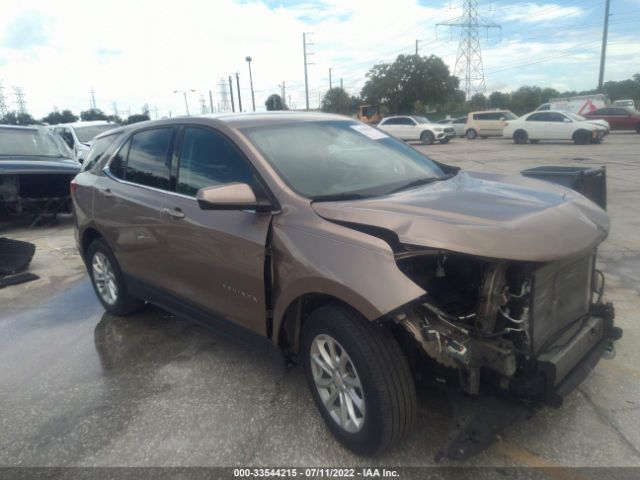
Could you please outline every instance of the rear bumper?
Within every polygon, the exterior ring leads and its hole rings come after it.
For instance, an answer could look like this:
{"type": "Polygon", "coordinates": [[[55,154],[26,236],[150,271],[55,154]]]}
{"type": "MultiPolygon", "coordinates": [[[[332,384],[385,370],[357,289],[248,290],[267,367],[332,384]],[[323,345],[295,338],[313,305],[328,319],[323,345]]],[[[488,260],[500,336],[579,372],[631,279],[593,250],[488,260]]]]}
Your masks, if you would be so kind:
{"type": "Polygon", "coordinates": [[[578,327],[567,332],[556,340],[544,353],[540,354],[536,360],[534,368],[525,374],[513,378],[509,386],[510,392],[518,397],[536,400],[551,406],[558,407],[563,403],[563,399],[580,384],[597,364],[607,349],[611,348],[612,342],[622,337],[622,330],[614,325],[614,310],[611,304],[604,305],[594,305],[590,316],[580,322],[578,327]]]}

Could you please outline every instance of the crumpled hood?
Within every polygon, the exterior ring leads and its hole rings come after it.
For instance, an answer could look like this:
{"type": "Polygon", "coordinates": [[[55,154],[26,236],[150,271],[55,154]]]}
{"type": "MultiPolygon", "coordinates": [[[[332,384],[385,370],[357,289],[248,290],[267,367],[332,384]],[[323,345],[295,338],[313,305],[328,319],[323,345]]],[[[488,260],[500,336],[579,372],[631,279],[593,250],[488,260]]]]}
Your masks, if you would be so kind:
{"type": "Polygon", "coordinates": [[[547,182],[516,175],[507,175],[460,172],[454,178],[386,196],[369,199],[335,202],[313,202],[312,207],[317,214],[328,220],[380,227],[395,232],[402,243],[447,250],[492,258],[531,261],[549,261],[578,254],[593,248],[606,238],[609,228],[608,215],[598,206],[575,191],[547,182]]]}

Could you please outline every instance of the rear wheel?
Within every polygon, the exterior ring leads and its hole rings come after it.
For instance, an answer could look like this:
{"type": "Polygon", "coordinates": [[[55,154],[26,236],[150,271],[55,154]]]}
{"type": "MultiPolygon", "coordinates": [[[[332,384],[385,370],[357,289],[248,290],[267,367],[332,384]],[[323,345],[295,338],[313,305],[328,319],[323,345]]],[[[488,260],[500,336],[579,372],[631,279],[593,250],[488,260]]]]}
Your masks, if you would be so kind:
{"type": "Polygon", "coordinates": [[[302,340],[305,376],[316,406],[330,430],[339,441],[354,452],[361,454],[375,454],[387,449],[404,438],[414,421],[416,406],[415,388],[407,362],[394,337],[384,327],[371,323],[346,307],[336,306],[324,306],[313,312],[304,324],[302,340]]]}
{"type": "Polygon", "coordinates": [[[514,132],[513,137],[515,143],[518,144],[526,144],[528,141],[528,135],[526,131],[522,130],[518,130],[514,132]]]}
{"type": "Polygon", "coordinates": [[[420,138],[421,142],[426,145],[430,145],[434,143],[435,139],[435,137],[433,133],[429,131],[425,131],[421,133],[420,138]]]}
{"type": "Polygon", "coordinates": [[[100,239],[96,239],[91,243],[87,252],[87,265],[92,283],[97,296],[100,301],[107,312],[113,315],[120,316],[128,315],[140,309],[144,306],[144,302],[130,295],[125,284],[124,277],[114,256],[110,249],[104,240],[100,239]]]}
{"type": "Polygon", "coordinates": [[[576,131],[573,135],[573,140],[575,144],[583,145],[588,144],[591,142],[591,133],[585,130],[578,130],[580,131],[576,131]]]}
{"type": "Polygon", "coordinates": [[[474,129],[470,129],[466,131],[465,135],[468,140],[472,140],[476,138],[477,137],[477,133],[474,129]]]}

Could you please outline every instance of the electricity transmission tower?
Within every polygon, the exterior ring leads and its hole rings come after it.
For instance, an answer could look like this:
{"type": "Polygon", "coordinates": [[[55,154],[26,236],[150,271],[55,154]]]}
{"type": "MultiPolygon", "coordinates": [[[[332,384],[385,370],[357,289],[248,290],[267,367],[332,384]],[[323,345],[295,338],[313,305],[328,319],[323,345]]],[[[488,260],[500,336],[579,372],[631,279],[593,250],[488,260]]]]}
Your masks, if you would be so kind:
{"type": "Polygon", "coordinates": [[[2,81],[0,81],[0,116],[3,117],[6,115],[7,111],[7,107],[6,98],[4,94],[4,88],[2,84],[2,81]]]}
{"type": "Polygon", "coordinates": [[[218,108],[220,112],[227,112],[229,109],[229,102],[228,95],[227,84],[224,78],[221,78],[219,83],[220,89],[220,100],[218,108]]]}
{"type": "Polygon", "coordinates": [[[454,75],[459,78],[467,99],[470,99],[473,94],[479,93],[486,94],[486,89],[479,33],[479,29],[485,29],[488,37],[489,29],[497,28],[501,29],[500,25],[486,19],[478,14],[478,0],[463,0],[463,15],[457,18],[437,24],[436,26],[456,27],[461,29],[461,33],[454,71],[454,75]]]}
{"type": "Polygon", "coordinates": [[[27,113],[26,106],[26,102],[24,98],[24,93],[21,87],[15,86],[13,88],[14,94],[16,99],[15,102],[18,108],[18,113],[21,114],[25,114],[27,113]]]}

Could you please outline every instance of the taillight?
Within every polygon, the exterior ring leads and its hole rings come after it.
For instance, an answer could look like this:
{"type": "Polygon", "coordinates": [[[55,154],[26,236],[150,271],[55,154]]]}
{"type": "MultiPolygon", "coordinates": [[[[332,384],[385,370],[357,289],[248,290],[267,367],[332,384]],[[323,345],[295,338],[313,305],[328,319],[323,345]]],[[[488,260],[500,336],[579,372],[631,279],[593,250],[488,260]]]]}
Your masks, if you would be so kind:
{"type": "Polygon", "coordinates": [[[76,192],[77,188],[77,183],[75,178],[73,178],[70,183],[70,193],[73,194],[76,192]]]}

